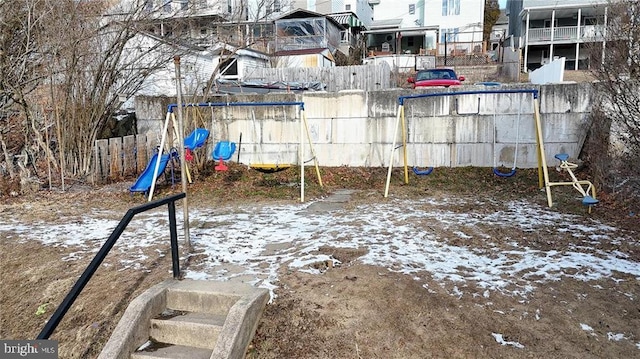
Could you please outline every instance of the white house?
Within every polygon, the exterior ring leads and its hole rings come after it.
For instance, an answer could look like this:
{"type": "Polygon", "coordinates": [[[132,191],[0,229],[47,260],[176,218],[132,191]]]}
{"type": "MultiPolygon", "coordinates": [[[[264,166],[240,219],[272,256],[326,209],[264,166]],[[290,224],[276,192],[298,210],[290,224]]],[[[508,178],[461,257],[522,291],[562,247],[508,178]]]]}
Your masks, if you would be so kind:
{"type": "Polygon", "coordinates": [[[482,44],[484,20],[484,1],[472,0],[425,0],[424,15],[425,22],[424,26],[439,26],[438,39],[430,38],[427,39],[427,47],[437,43],[438,54],[445,54],[445,47],[448,53],[454,52],[462,54],[468,54],[482,51],[482,44]],[[450,43],[456,43],[452,48],[448,47],[450,43]]]}
{"type": "MultiPolygon", "coordinates": [[[[132,71],[148,71],[149,75],[135,94],[122,94],[122,96],[130,98],[135,95],[160,96],[176,96],[176,67],[174,63],[174,56],[180,56],[182,84],[184,94],[201,94],[207,81],[213,72],[214,66],[214,55],[209,51],[203,48],[174,44],[152,34],[140,33],[128,42],[122,61],[131,62],[132,71]],[[137,53],[144,53],[144,56],[138,56],[137,53]],[[128,60],[133,58],[135,62],[128,60]]],[[[127,100],[124,107],[130,106],[127,100]]]]}
{"type": "Polygon", "coordinates": [[[211,51],[213,58],[212,62],[213,68],[219,67],[219,73],[216,78],[230,80],[237,80],[241,81],[252,77],[253,70],[260,68],[266,68],[271,67],[270,62],[270,57],[263,53],[248,48],[238,49],[230,45],[217,44],[211,51]]]}
{"type": "Polygon", "coordinates": [[[227,0],[229,3],[233,2],[235,8],[246,6],[247,17],[241,20],[253,21],[268,20],[273,20],[294,9],[295,9],[290,0],[227,0]]]}
{"type": "MultiPolygon", "coordinates": [[[[176,96],[176,67],[172,58],[174,54],[180,54],[180,64],[182,91],[185,95],[202,95],[206,90],[206,86],[215,70],[219,70],[215,77],[216,79],[241,80],[251,77],[253,69],[270,67],[270,60],[268,55],[248,49],[236,49],[229,45],[219,44],[210,49],[206,49],[166,43],[161,39],[147,35],[139,35],[131,44],[132,48],[146,44],[142,46],[151,46],[160,41],[164,44],[157,50],[163,52],[157,56],[164,56],[165,64],[152,72],[135,95],[160,96],[176,96]]],[[[145,67],[145,63],[138,63],[138,67],[145,67]]],[[[158,58],[154,55],[147,58],[158,58]]]]}
{"type": "Polygon", "coordinates": [[[386,0],[381,0],[379,4],[375,5],[374,10],[374,21],[393,20],[399,20],[400,24],[399,27],[403,28],[420,27],[424,25],[424,8],[425,0],[398,0],[394,1],[386,0]]]}
{"type": "MultiPolygon", "coordinates": [[[[484,18],[484,1],[480,0],[413,0],[389,1],[382,0],[374,9],[374,17],[375,21],[369,33],[379,36],[386,36],[392,53],[418,53],[418,49],[434,52],[441,56],[447,53],[466,54],[483,51],[482,42],[484,18]],[[391,22],[397,23],[396,34],[391,31],[383,34],[383,25],[391,22]]],[[[376,43],[371,50],[377,51],[379,39],[373,39],[376,43]]],[[[393,30],[385,25],[388,30],[393,30]]]]}

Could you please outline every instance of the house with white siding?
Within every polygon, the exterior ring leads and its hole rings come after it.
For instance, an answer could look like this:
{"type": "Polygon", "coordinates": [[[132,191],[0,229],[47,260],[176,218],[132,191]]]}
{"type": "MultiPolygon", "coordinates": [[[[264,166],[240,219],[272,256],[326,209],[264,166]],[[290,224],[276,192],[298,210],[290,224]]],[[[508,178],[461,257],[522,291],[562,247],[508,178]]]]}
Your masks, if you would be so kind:
{"type": "Polygon", "coordinates": [[[606,36],[607,10],[611,0],[508,0],[506,10],[509,17],[509,35],[523,52],[523,72],[534,70],[551,61],[561,57],[565,58],[565,69],[572,70],[589,69],[590,57],[586,48],[593,47],[600,47],[604,50],[606,46],[606,36]]]}
{"type": "Polygon", "coordinates": [[[390,52],[396,54],[425,54],[440,55],[448,54],[463,55],[484,52],[482,37],[484,18],[484,1],[472,0],[403,0],[399,1],[381,0],[379,5],[374,8],[374,22],[371,30],[366,32],[370,35],[367,44],[368,50],[374,52],[390,52]]]}
{"type": "Polygon", "coordinates": [[[212,63],[213,68],[219,67],[219,74],[215,77],[221,79],[242,81],[248,78],[251,78],[255,69],[267,68],[271,67],[269,55],[247,48],[241,48],[239,49],[227,44],[216,44],[210,51],[213,56],[212,63]]]}
{"type": "Polygon", "coordinates": [[[424,26],[437,26],[439,29],[436,35],[437,38],[428,37],[426,40],[426,46],[430,49],[436,47],[438,55],[451,54],[463,54],[481,53],[485,50],[482,46],[484,21],[484,1],[472,0],[424,0],[424,26]]]}

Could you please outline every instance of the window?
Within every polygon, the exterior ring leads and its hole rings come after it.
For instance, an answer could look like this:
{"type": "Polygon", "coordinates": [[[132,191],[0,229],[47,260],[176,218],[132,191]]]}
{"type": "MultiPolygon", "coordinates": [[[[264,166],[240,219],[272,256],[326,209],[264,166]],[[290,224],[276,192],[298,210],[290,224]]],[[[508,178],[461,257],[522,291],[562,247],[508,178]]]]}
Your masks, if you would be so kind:
{"type": "Polygon", "coordinates": [[[415,14],[415,4],[409,4],[409,14],[411,15],[415,14]]]}
{"type": "Polygon", "coordinates": [[[349,43],[350,35],[351,34],[347,31],[341,31],[341,43],[349,43]]]}
{"type": "Polygon", "coordinates": [[[220,71],[222,76],[236,76],[237,78],[238,73],[238,69],[237,62],[235,58],[231,58],[223,61],[222,62],[220,66],[221,71],[220,71]]]}
{"type": "Polygon", "coordinates": [[[280,0],[274,0],[273,7],[273,11],[275,12],[279,12],[281,11],[281,7],[280,0]]]}
{"type": "Polygon", "coordinates": [[[442,29],[440,35],[440,42],[457,42],[458,40],[458,35],[459,31],[458,27],[453,29],[442,29]]]}
{"type": "Polygon", "coordinates": [[[460,0],[442,0],[442,16],[460,15],[460,0]]]}
{"type": "Polygon", "coordinates": [[[170,12],[171,10],[171,1],[169,0],[170,1],[165,1],[163,5],[163,11],[166,12],[170,12]]]}
{"type": "Polygon", "coordinates": [[[273,36],[273,24],[267,24],[269,23],[265,24],[256,24],[252,26],[252,30],[253,38],[267,38],[273,36]]]}
{"type": "Polygon", "coordinates": [[[407,46],[409,47],[413,47],[414,45],[414,37],[412,36],[407,38],[407,46]]]}
{"type": "Polygon", "coordinates": [[[252,35],[254,39],[257,38],[261,38],[262,36],[262,30],[260,25],[258,24],[252,26],[252,35]]]}
{"type": "Polygon", "coordinates": [[[352,10],[351,9],[351,5],[350,4],[346,4],[345,6],[345,10],[348,11],[352,10]]]}
{"type": "Polygon", "coordinates": [[[232,2],[231,0],[227,0],[227,11],[228,13],[232,13],[232,2]]]}

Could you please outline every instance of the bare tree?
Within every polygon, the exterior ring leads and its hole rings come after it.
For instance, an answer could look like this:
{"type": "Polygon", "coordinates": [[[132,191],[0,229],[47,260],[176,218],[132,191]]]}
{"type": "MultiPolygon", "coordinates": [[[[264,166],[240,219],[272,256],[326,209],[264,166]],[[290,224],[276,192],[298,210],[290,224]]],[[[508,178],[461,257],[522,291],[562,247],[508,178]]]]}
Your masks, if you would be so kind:
{"type": "Polygon", "coordinates": [[[596,95],[593,122],[590,134],[589,151],[590,162],[599,166],[595,172],[601,173],[600,184],[607,188],[613,189],[621,182],[629,184],[636,183],[634,191],[637,195],[640,185],[640,34],[640,4],[634,0],[622,0],[609,2],[607,16],[609,20],[600,33],[606,40],[606,45],[599,44],[591,49],[591,67],[594,74],[599,81],[596,85],[596,95]]]}
{"type": "MultiPolygon", "coordinates": [[[[192,26],[195,14],[201,11],[202,2],[165,2],[150,0],[124,0],[120,3],[107,0],[100,1],[48,0],[18,0],[13,2],[0,0],[0,66],[2,73],[0,80],[0,155],[3,173],[12,178],[16,177],[16,157],[29,148],[33,149],[32,162],[38,161],[38,152],[47,155],[39,158],[52,158],[56,147],[54,166],[60,164],[58,169],[76,178],[84,178],[91,175],[94,143],[111,116],[125,100],[132,98],[150,75],[172,63],[172,58],[184,50],[175,43],[196,39],[201,30],[192,26]]],[[[252,47],[257,40],[252,27],[287,7],[279,0],[236,0],[230,9],[222,2],[215,3],[221,8],[215,8],[216,43],[230,44],[239,49],[252,47]],[[232,25],[235,31],[226,31],[220,24],[232,25]]],[[[221,64],[235,52],[223,52],[221,64]]],[[[218,72],[219,67],[208,80],[210,86],[218,72]]]]}
{"type": "Polygon", "coordinates": [[[149,75],[169,62],[175,54],[164,42],[151,40],[144,36],[143,20],[151,15],[144,1],[113,8],[107,7],[107,3],[63,1],[54,9],[63,13],[53,15],[66,20],[63,24],[52,23],[48,33],[48,42],[53,47],[48,69],[51,101],[62,121],[62,125],[65,130],[61,143],[67,157],[67,165],[75,176],[88,176],[91,170],[92,151],[96,138],[112,115],[120,106],[123,101],[134,95],[149,75]],[[60,28],[68,29],[62,34],[60,28]]]}
{"type": "Polygon", "coordinates": [[[43,48],[42,37],[43,29],[49,14],[49,5],[44,1],[31,0],[14,2],[6,1],[0,2],[0,74],[0,119],[0,145],[4,162],[3,169],[12,181],[17,177],[15,158],[24,147],[26,139],[30,138],[31,129],[28,125],[29,104],[26,97],[35,90],[45,75],[42,69],[45,59],[42,55],[43,48]]]}
{"type": "Polygon", "coordinates": [[[57,146],[59,159],[54,162],[54,167],[62,158],[62,168],[75,177],[87,177],[91,172],[94,142],[108,120],[124,100],[132,97],[150,74],[169,63],[178,50],[167,41],[156,38],[147,32],[150,19],[158,18],[159,8],[150,7],[147,1],[135,0],[115,5],[111,1],[35,0],[21,0],[13,2],[0,1],[0,66],[2,73],[0,80],[0,111],[5,119],[0,122],[0,146],[5,172],[12,178],[16,177],[14,168],[21,163],[15,159],[27,148],[32,162],[37,161],[38,152],[44,152],[49,159],[54,155],[44,138],[57,137],[52,141],[57,146]],[[53,131],[53,123],[57,124],[58,131],[53,131]],[[14,141],[21,137],[25,141],[14,141]],[[9,144],[7,138],[13,139],[9,144]]]}
{"type": "Polygon", "coordinates": [[[35,89],[42,74],[39,69],[44,60],[37,55],[41,50],[40,37],[48,11],[37,1],[27,1],[15,3],[2,0],[0,4],[0,12],[3,16],[0,20],[0,67],[2,74],[0,81],[0,110],[6,110],[16,103],[21,104],[24,100],[24,96],[35,89]]]}

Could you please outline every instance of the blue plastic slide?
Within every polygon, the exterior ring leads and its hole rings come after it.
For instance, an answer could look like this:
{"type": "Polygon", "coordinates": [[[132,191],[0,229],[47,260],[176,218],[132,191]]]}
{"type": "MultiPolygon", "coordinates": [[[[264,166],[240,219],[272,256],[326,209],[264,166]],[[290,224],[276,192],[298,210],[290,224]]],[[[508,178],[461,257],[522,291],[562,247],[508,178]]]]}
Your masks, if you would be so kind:
{"type": "MultiPolygon", "coordinates": [[[[148,192],[153,182],[152,179],[154,172],[157,159],[158,153],[155,153],[152,157],[148,164],[146,168],[139,177],[130,189],[130,192],[148,192]]],[[[158,175],[155,179],[161,175],[166,167],[168,162],[170,158],[170,154],[163,154],[161,158],[160,165],[157,173],[158,175]]]]}

